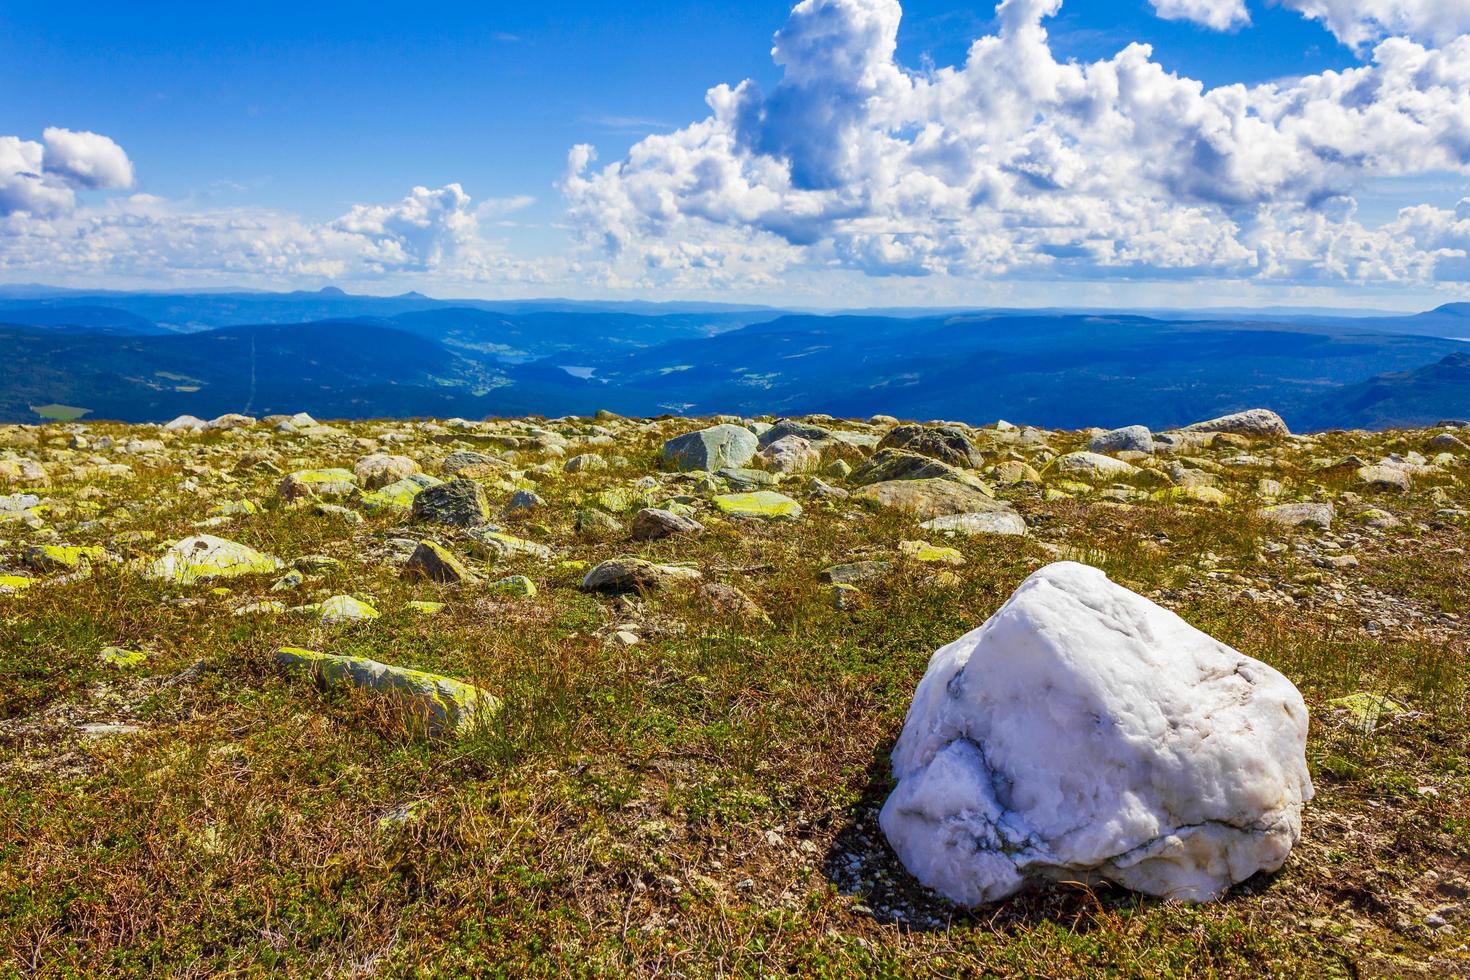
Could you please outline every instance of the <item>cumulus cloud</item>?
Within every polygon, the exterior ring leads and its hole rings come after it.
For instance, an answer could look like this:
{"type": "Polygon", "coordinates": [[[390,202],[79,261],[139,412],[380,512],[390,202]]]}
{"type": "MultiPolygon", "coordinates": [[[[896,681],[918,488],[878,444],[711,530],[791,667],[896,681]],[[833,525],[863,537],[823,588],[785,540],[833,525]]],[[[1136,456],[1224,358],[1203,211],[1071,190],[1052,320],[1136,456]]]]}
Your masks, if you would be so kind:
{"type": "Polygon", "coordinates": [[[1250,23],[1250,17],[1243,0],[1151,0],[1156,14],[1163,19],[1191,21],[1216,30],[1227,30],[1250,23]]]}
{"type": "Polygon", "coordinates": [[[357,205],[333,221],[316,222],[285,212],[261,208],[199,209],[147,194],[88,196],[87,192],[126,191],[135,184],[134,168],[124,149],[108,136],[53,127],[43,131],[41,142],[0,135],[0,273],[50,280],[134,279],[152,282],[186,276],[190,281],[287,283],[302,279],[370,280],[397,275],[417,276],[427,281],[513,283],[545,282],[555,262],[518,260],[482,233],[482,219],[502,217],[532,204],[529,197],[491,198],[477,205],[458,183],[436,188],[417,187],[394,203],[357,205]]]}
{"type": "MultiPolygon", "coordinates": [[[[773,278],[796,266],[853,269],[872,275],[1212,276],[1410,280],[1446,274],[1465,239],[1416,229],[1406,218],[1375,230],[1357,223],[1353,195],[1365,178],[1470,170],[1470,37],[1455,37],[1438,48],[1398,36],[1380,42],[1362,67],[1272,84],[1213,88],[1162,68],[1143,43],[1093,63],[1058,62],[1050,48],[1044,21],[1059,11],[1061,0],[1002,0],[997,9],[998,32],[974,41],[962,65],[912,72],[893,60],[901,10],[897,0],[801,0],[772,48],[784,77],[768,94],[751,81],[709,90],[710,117],[676,131],[647,136],[623,159],[598,167],[590,147],[576,147],[561,185],[583,244],[603,257],[610,282],[726,284],[751,274],[773,278]]],[[[1228,25],[1240,4],[1229,2],[1215,19],[1228,25]]]]}
{"type": "MultiPolygon", "coordinates": [[[[1346,45],[1359,50],[1387,37],[1405,37],[1432,45],[1446,44],[1470,30],[1470,0],[1268,0],[1310,19],[1318,21],[1346,45]]],[[[1157,14],[1166,19],[1192,21],[1217,30],[1225,30],[1250,22],[1243,0],[1151,0],[1157,14]]]]}
{"type": "Polygon", "coordinates": [[[532,204],[529,197],[492,198],[477,205],[458,183],[436,188],[416,187],[396,203],[356,205],[331,222],[313,222],[289,213],[263,208],[198,209],[144,193],[84,199],[83,192],[120,191],[134,187],[134,169],[124,149],[105,135],[51,127],[36,141],[0,135],[0,271],[45,279],[132,278],[154,281],[183,275],[192,281],[283,282],[299,279],[374,279],[400,274],[454,282],[541,282],[554,263],[520,261],[482,233],[481,219],[502,217],[532,204]]]}
{"type": "Polygon", "coordinates": [[[1280,0],[1283,6],[1322,23],[1345,44],[1355,48],[1361,48],[1384,38],[1402,36],[1433,45],[1444,45],[1470,31],[1470,0],[1280,0]]]}
{"type": "Polygon", "coordinates": [[[132,165],[125,152],[110,138],[89,132],[79,132],[54,127],[44,130],[42,143],[13,136],[0,136],[0,216],[23,213],[45,216],[63,214],[76,207],[76,190],[127,189],[134,183],[132,165]]]}
{"type": "Polygon", "coordinates": [[[416,186],[402,201],[388,205],[357,205],[331,225],[333,230],[359,237],[365,245],[364,261],[379,270],[398,269],[425,269],[442,265],[448,257],[472,252],[478,241],[478,219],[470,204],[470,198],[456,182],[437,189],[416,186]]]}
{"type": "Polygon", "coordinates": [[[132,163],[119,145],[108,137],[91,132],[76,132],[51,126],[42,133],[45,144],[43,163],[45,171],[79,188],[120,190],[130,188],[134,180],[132,163]]]}

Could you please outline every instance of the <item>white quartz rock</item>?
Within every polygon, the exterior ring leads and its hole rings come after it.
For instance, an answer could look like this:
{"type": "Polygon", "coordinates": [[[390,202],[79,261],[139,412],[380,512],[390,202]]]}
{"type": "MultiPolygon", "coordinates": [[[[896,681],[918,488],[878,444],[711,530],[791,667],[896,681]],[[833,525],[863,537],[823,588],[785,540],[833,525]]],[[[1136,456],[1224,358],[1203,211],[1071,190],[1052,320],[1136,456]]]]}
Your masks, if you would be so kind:
{"type": "Polygon", "coordinates": [[[892,758],[897,785],[881,812],[880,824],[902,862],[920,881],[957,903],[976,904],[1003,899],[1032,880],[1111,881],[1141,892],[1178,900],[1209,901],[1256,872],[1280,868],[1300,833],[1302,806],[1314,793],[1304,757],[1308,712],[1296,687],[1273,668],[1231,649],[1089,566],[1063,561],[1034,572],[984,625],[936,652],[915,694],[892,758]]]}

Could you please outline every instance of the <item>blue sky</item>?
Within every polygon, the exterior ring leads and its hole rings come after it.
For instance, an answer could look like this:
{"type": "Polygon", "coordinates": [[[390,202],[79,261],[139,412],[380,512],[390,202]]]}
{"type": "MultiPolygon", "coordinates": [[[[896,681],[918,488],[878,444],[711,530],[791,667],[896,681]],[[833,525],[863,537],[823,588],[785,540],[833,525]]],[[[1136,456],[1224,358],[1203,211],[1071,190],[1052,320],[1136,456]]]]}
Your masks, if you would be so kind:
{"type": "MultiPolygon", "coordinates": [[[[789,2],[613,4],[554,1],[537,4],[261,3],[248,5],[0,3],[0,135],[39,147],[48,128],[101,135],[125,152],[132,179],[73,186],[76,210],[43,215],[64,234],[147,221],[155,236],[194,253],[139,263],[136,241],[127,257],[61,255],[36,245],[41,209],[15,207],[0,228],[0,279],[89,285],[313,285],[333,279],[365,292],[427,287],[441,293],[696,296],[811,302],[824,291],[952,299],[1023,294],[1113,295],[1144,304],[1188,291],[1180,282],[1219,283],[1222,296],[1248,281],[1263,300],[1414,305],[1459,286],[1441,271],[1355,275],[1274,272],[1265,282],[1224,245],[1206,259],[1097,257],[1097,243],[1117,228],[1092,228],[1072,241],[1052,231],[1000,261],[978,246],[959,259],[930,244],[919,254],[903,255],[917,236],[934,240],[985,209],[974,174],[952,181],[974,199],[957,213],[947,203],[880,211],[855,219],[886,227],[888,259],[859,259],[853,250],[885,251],[850,215],[794,229],[812,205],[786,185],[771,190],[784,200],[753,220],[741,205],[708,220],[705,201],[674,201],[675,219],[648,210],[635,187],[569,191],[562,180],[574,145],[596,147],[589,174],[623,160],[645,137],[683,133],[710,115],[706,90],[751,78],[766,98],[780,92],[783,69],[771,59],[772,36],[792,14],[789,2]],[[401,232],[389,213],[415,186],[435,190],[457,184],[470,203],[433,204],[436,213],[478,213],[468,270],[456,266],[467,232],[401,232]],[[198,230],[200,213],[219,220],[236,208],[297,259],[268,255],[257,270],[215,237],[183,239],[166,224],[198,230]],[[369,238],[376,257],[351,256],[342,228],[369,238]],[[699,241],[698,255],[668,252],[699,241]],[[721,268],[702,279],[690,268],[721,268]]],[[[1165,19],[1149,0],[1067,0],[1055,15],[1037,14],[1056,64],[1106,62],[1134,41],[1152,45],[1152,63],[1204,86],[1271,83],[1374,64],[1372,45],[1400,29],[1435,57],[1455,49],[1454,38],[1416,36],[1413,0],[1404,19],[1365,44],[1347,44],[1352,20],[1327,23],[1275,4],[1245,3],[1251,23],[1220,31],[1188,19],[1165,19]]],[[[1177,192],[1178,176],[1159,177],[1164,190],[1118,189],[1117,200],[1162,193],[1169,208],[1222,208],[1230,221],[1296,193],[1295,183],[1321,185],[1290,206],[1316,209],[1350,191],[1365,235],[1409,205],[1452,210],[1464,193],[1463,161],[1429,153],[1409,164],[1378,160],[1351,173],[1288,175],[1246,200],[1177,192]]],[[[975,38],[1001,33],[993,5],[911,0],[903,4],[893,64],[915,76],[961,64],[975,38]]],[[[822,0],[839,31],[819,43],[840,47],[893,0],[822,0]]],[[[926,123],[965,132],[965,124],[945,114],[894,122],[865,120],[828,135],[857,141],[875,125],[892,139],[911,139],[926,123]]],[[[1075,125],[1045,127],[1051,145],[1082,155],[1119,152],[1075,125]]],[[[763,143],[732,152],[733,166],[759,167],[762,153],[782,166],[782,135],[768,122],[763,143]]],[[[805,87],[793,99],[833,99],[818,115],[851,102],[838,83],[805,87]]],[[[996,214],[967,233],[978,238],[1036,215],[996,214]]],[[[873,196],[872,176],[847,170],[840,177],[854,196],[873,196]]],[[[1014,146],[1039,137],[1035,128],[1006,134],[1014,146]]],[[[1298,0],[1338,5],[1351,18],[1353,0],[1298,0]]],[[[1195,11],[1218,0],[1171,0],[1195,11]]],[[[1019,149],[997,165],[1012,173],[1019,149]]]]}

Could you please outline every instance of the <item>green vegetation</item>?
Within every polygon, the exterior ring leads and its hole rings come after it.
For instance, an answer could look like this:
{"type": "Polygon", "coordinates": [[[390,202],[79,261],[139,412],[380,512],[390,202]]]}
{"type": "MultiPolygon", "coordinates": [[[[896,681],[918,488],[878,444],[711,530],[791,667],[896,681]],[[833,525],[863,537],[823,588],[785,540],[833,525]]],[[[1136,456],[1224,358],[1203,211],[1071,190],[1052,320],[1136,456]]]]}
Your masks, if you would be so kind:
{"type": "MultiPolygon", "coordinates": [[[[184,433],[103,424],[0,428],[0,451],[44,466],[50,486],[16,482],[42,501],[0,527],[5,573],[33,580],[0,602],[0,974],[80,976],[196,973],[318,975],[1445,976],[1469,970],[1470,830],[1466,641],[1467,454],[1416,469],[1410,493],[1366,492],[1336,460],[1417,451],[1434,432],[1342,433],[1272,444],[1215,436],[1115,484],[993,483],[1031,526],[1030,536],[947,536],[917,528],[918,518],[787,475],[778,486],[802,508],[790,521],[726,518],[714,499],[732,488],[706,474],[659,472],[659,447],[695,423],[607,419],[473,424],[377,422],[184,433]],[[959,910],[917,887],[888,851],[875,816],[891,785],[886,757],[930,653],[983,621],[1029,573],[1060,555],[1079,557],[1294,680],[1314,713],[1308,756],[1318,791],[1289,864],[1208,906],[1174,906],[1117,890],[1056,886],[987,908],[959,910]],[[552,549],[473,549],[465,530],[413,522],[405,509],[279,498],[284,473],[352,466],[373,448],[410,456],[438,477],[450,452],[484,453],[468,472],[484,485],[505,534],[552,549]],[[274,662],[283,646],[364,659],[461,680],[500,698],[500,709],[455,738],[429,738],[382,693],[313,681],[274,662]],[[169,544],[207,532],[284,562],[238,578],[185,583],[143,574],[169,544]],[[587,568],[623,554],[701,570],[704,582],[739,588],[754,609],[687,582],[613,597],[579,591],[587,568]],[[589,513],[602,500],[642,497],[694,514],[705,530],[641,542],[589,513]],[[439,540],[477,579],[458,586],[401,575],[400,565],[423,537],[439,540]],[[1334,502],[1332,531],[1267,523],[1256,511],[1276,499],[1334,502]],[[371,604],[380,618],[335,624],[289,610],[344,594],[371,604]],[[890,565],[838,605],[821,569],[860,560],[890,565]],[[1161,493],[1174,463],[1212,478],[1226,503],[1161,493]],[[38,544],[107,549],[78,568],[31,568],[25,556],[38,544]],[[608,459],[608,469],[563,473],[562,460],[589,451],[608,459]],[[1389,696],[1398,710],[1364,718],[1353,695],[1389,696]],[[101,440],[164,439],[164,449],[101,450],[101,440]],[[538,504],[500,513],[512,490],[534,487],[538,504]],[[92,452],[128,468],[99,478],[92,452]],[[88,455],[69,448],[84,428],[88,455]]],[[[987,467],[1012,459],[1035,465],[1086,444],[1080,433],[1039,433],[1035,442],[992,429],[971,432],[987,467]]],[[[821,422],[874,437],[882,425],[821,422]]]]}
{"type": "Polygon", "coordinates": [[[31,406],[30,410],[41,418],[52,421],[75,421],[91,413],[91,409],[54,403],[40,406],[31,406]]]}

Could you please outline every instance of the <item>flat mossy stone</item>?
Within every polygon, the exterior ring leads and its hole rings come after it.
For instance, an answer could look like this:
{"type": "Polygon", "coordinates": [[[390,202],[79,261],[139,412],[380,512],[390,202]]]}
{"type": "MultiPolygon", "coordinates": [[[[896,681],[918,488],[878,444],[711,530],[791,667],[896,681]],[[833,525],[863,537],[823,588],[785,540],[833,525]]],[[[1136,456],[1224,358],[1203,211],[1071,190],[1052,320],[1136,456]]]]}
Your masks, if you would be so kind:
{"type": "Polygon", "coordinates": [[[146,663],[148,656],[145,652],[129,650],[114,646],[103,647],[98,656],[104,664],[122,669],[139,667],[146,663]]]}
{"type": "Polygon", "coordinates": [[[482,528],[468,531],[469,545],[471,552],[479,556],[491,558],[524,555],[545,559],[550,558],[553,553],[549,547],[499,531],[482,528]]]}
{"type": "Polygon", "coordinates": [[[26,555],[27,564],[39,571],[75,571],[95,561],[102,561],[106,556],[106,550],[99,546],[41,545],[31,548],[26,555]]]}
{"type": "Polygon", "coordinates": [[[512,575],[490,583],[486,588],[490,594],[513,597],[530,598],[537,595],[537,590],[533,581],[525,575],[512,575]]]}
{"type": "Polygon", "coordinates": [[[415,497],[425,489],[438,485],[443,482],[434,477],[426,474],[414,474],[374,490],[363,494],[358,499],[358,504],[369,513],[388,511],[406,512],[412,509],[415,497]]]}
{"type": "Polygon", "coordinates": [[[906,558],[923,563],[935,563],[959,566],[967,563],[964,555],[955,548],[946,546],[937,546],[921,540],[908,540],[900,542],[900,551],[906,558]]]}
{"type": "Polygon", "coordinates": [[[34,584],[34,580],[27,576],[10,574],[0,575],[0,595],[19,593],[29,588],[34,584]]]}
{"type": "Polygon", "coordinates": [[[298,607],[295,611],[314,616],[326,624],[337,624],[349,622],[366,621],[379,618],[380,614],[372,605],[347,595],[335,595],[319,603],[298,607]]]}
{"type": "Polygon", "coordinates": [[[1212,506],[1228,506],[1233,498],[1219,489],[1209,486],[1195,485],[1193,486],[1180,486],[1165,488],[1150,495],[1151,499],[1158,502],[1191,503],[1212,506]]]}
{"type": "Polygon", "coordinates": [[[1382,721],[1391,719],[1405,712],[1405,707],[1393,699],[1386,696],[1364,692],[1357,692],[1328,701],[1326,706],[1347,712],[1351,726],[1367,734],[1374,731],[1382,721]]]}
{"type": "Polygon", "coordinates": [[[714,505],[725,515],[739,519],[796,520],[802,516],[802,507],[796,500],[779,493],[769,490],[718,495],[713,498],[714,505]]]}
{"type": "Polygon", "coordinates": [[[180,584],[191,584],[196,582],[275,572],[283,565],[278,559],[261,553],[243,544],[209,535],[196,535],[177,542],[158,559],[148,566],[145,574],[152,578],[167,580],[180,584]]]}
{"type": "Polygon", "coordinates": [[[403,577],[408,578],[420,578],[443,584],[449,584],[473,582],[477,578],[457,556],[441,545],[431,540],[421,540],[403,567],[403,577]]]}
{"type": "Polygon", "coordinates": [[[282,647],[275,655],[276,663],[288,668],[306,669],[319,683],[329,686],[342,684],[390,694],[400,699],[412,723],[431,734],[460,735],[483,723],[501,707],[500,700],[488,692],[462,681],[436,674],[382,663],[365,658],[333,655],[294,647],[282,647]]]}

